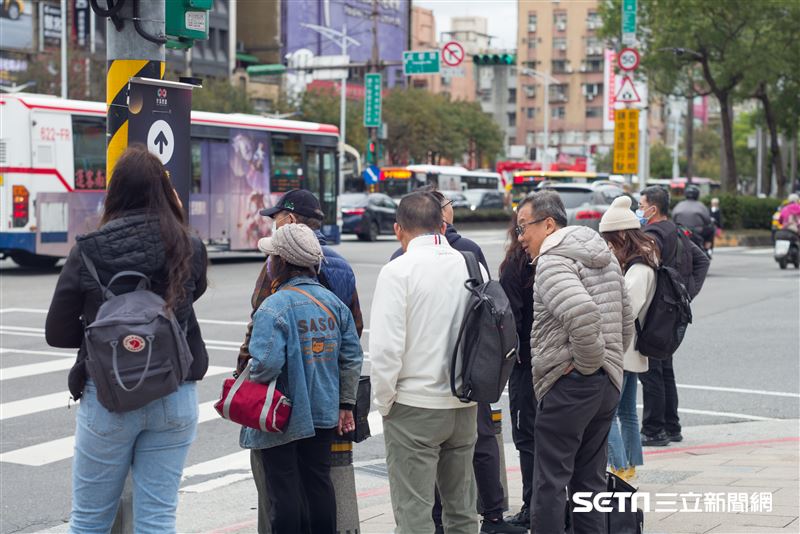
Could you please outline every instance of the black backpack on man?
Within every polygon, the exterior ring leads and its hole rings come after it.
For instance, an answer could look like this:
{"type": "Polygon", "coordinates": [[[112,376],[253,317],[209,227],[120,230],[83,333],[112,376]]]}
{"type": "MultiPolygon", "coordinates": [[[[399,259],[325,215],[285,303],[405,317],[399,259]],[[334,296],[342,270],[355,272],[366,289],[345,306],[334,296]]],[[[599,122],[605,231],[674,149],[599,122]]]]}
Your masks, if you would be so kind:
{"type": "Polygon", "coordinates": [[[638,319],[635,322],[637,337],[635,349],[645,356],[661,360],[670,358],[681,344],[688,326],[692,322],[691,299],[687,286],[691,278],[692,269],[691,240],[680,228],[671,223],[667,225],[652,225],[647,231],[659,234],[662,244],[662,262],[656,270],[656,286],[652,302],[645,317],[645,324],[643,328],[638,319]]]}
{"type": "Polygon", "coordinates": [[[493,403],[499,400],[508,380],[516,358],[519,343],[516,331],[516,324],[507,295],[499,282],[491,279],[484,281],[476,256],[472,252],[460,251],[466,262],[469,276],[464,286],[471,293],[452,357],[450,378],[452,394],[464,402],[478,402],[493,403]],[[461,385],[457,388],[456,381],[457,376],[461,376],[461,385]],[[458,372],[459,353],[461,365],[460,374],[458,372]]]}

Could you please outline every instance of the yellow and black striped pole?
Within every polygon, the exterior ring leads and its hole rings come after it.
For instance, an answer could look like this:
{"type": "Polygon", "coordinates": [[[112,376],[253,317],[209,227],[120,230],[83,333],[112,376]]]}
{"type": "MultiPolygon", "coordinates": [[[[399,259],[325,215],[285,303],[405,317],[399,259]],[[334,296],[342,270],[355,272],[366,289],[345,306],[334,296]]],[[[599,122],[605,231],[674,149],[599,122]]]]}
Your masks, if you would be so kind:
{"type": "Polygon", "coordinates": [[[107,57],[108,61],[106,98],[107,108],[107,147],[106,178],[108,184],[112,178],[112,172],[117,161],[128,146],[128,82],[133,77],[145,77],[163,80],[165,71],[165,46],[147,39],[136,30],[135,23],[139,24],[140,30],[151,36],[163,35],[165,27],[165,0],[148,0],[139,4],[138,22],[134,22],[133,2],[126,2],[117,15],[123,22],[122,30],[118,30],[111,20],[107,20],[107,57]]]}

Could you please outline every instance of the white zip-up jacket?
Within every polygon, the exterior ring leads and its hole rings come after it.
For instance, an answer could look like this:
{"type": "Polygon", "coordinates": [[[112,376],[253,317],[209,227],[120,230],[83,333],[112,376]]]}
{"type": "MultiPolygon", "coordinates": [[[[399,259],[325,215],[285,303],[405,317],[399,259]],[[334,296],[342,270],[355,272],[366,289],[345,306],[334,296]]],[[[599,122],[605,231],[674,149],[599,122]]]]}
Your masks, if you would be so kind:
{"type": "MultiPolygon", "coordinates": [[[[429,409],[449,409],[469,407],[475,403],[463,403],[453,396],[450,387],[450,369],[451,359],[469,295],[464,283],[469,276],[463,256],[449,245],[443,235],[421,235],[410,242],[405,253],[384,266],[379,274],[371,307],[369,351],[371,364],[371,381],[375,404],[382,416],[388,415],[394,403],[429,409]]],[[[481,267],[484,278],[488,277],[486,271],[481,267]]]]}

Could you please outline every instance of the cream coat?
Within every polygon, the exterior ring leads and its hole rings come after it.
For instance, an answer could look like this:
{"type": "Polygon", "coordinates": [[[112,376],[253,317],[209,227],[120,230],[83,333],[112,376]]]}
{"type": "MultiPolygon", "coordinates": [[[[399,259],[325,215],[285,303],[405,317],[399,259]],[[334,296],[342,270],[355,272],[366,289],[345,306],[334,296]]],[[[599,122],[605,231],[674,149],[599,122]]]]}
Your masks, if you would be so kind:
{"type": "Polygon", "coordinates": [[[534,320],[531,339],[534,391],[540,401],[571,363],[581,374],[592,374],[602,367],[617,388],[621,389],[623,373],[623,354],[630,345],[634,334],[634,317],[619,264],[600,235],[589,227],[571,226],[559,230],[546,239],[537,258],[534,291],[534,320]]]}
{"type": "MultiPolygon", "coordinates": [[[[645,264],[635,264],[628,269],[625,275],[625,286],[628,293],[633,314],[637,317],[641,326],[645,326],[645,318],[653,298],[655,290],[655,270],[645,264]]],[[[634,334],[634,340],[624,354],[623,366],[625,371],[640,373],[648,371],[650,362],[634,348],[636,343],[636,338],[634,334]]]]}

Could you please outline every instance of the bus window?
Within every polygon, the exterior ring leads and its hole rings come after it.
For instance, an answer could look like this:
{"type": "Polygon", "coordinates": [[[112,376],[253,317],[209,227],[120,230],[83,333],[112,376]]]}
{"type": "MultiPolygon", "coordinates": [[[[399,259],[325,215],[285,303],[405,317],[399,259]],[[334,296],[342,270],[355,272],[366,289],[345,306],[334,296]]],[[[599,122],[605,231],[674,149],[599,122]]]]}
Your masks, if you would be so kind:
{"type": "Polygon", "coordinates": [[[72,124],[74,168],[75,172],[74,181],[76,190],[103,190],[106,186],[105,168],[106,164],[106,141],[105,118],[93,117],[72,116],[72,124]]]}
{"type": "Polygon", "coordinates": [[[302,187],[301,183],[302,175],[302,153],[300,140],[298,136],[278,135],[273,133],[271,142],[272,150],[272,167],[273,171],[270,189],[271,193],[283,193],[292,189],[298,189],[302,187]]]}

